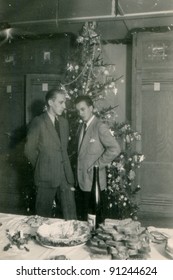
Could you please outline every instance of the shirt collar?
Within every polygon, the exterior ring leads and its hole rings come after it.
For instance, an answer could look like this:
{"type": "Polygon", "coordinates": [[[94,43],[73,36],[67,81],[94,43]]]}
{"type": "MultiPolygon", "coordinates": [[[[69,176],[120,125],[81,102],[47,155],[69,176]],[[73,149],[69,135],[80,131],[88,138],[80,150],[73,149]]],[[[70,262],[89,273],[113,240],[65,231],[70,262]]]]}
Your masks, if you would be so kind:
{"type": "Polygon", "coordinates": [[[87,129],[95,117],[95,115],[93,115],[88,121],[86,124],[86,129],[87,129]]]}
{"type": "Polygon", "coordinates": [[[51,114],[51,113],[47,111],[48,115],[50,118],[54,126],[55,120],[55,116],[51,114]]]}

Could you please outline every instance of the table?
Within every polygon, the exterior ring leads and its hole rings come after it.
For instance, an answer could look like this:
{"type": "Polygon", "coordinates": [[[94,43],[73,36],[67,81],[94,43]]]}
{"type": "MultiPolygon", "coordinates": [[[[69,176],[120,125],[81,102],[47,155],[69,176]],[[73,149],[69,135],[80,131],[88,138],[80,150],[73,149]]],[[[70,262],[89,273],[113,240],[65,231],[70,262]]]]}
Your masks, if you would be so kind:
{"type": "MultiPolygon", "coordinates": [[[[48,248],[42,246],[34,240],[30,240],[27,246],[29,249],[29,251],[18,249],[15,245],[7,251],[2,250],[7,243],[8,245],[9,241],[6,235],[6,229],[12,230],[18,222],[26,216],[10,214],[0,213],[0,260],[44,260],[53,258],[55,256],[61,255],[65,255],[67,259],[74,260],[81,260],[104,259],[110,259],[110,256],[100,255],[93,255],[86,244],[70,247],[64,247],[48,248]]],[[[165,243],[158,244],[151,242],[151,251],[147,259],[154,260],[168,260],[172,258],[166,253],[164,249],[165,247],[165,243]]],[[[173,229],[155,228],[155,230],[166,233],[169,237],[173,236],[173,229]]]]}

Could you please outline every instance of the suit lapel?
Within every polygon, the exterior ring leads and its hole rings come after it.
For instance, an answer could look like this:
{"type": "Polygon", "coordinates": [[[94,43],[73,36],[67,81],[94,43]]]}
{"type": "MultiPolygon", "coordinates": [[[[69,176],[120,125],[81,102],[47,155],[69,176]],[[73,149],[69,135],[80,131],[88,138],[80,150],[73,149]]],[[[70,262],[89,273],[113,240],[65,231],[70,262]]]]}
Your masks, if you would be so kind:
{"type": "Polygon", "coordinates": [[[59,137],[52,122],[47,113],[45,113],[44,116],[44,121],[48,130],[50,134],[50,138],[52,135],[52,137],[57,143],[59,145],[61,144],[60,141],[59,137]]]}
{"type": "Polygon", "coordinates": [[[66,126],[64,125],[64,121],[61,117],[61,116],[58,117],[59,121],[60,131],[61,141],[62,147],[66,142],[67,137],[67,133],[66,126]]]}
{"type": "Polygon", "coordinates": [[[97,122],[97,118],[95,117],[93,121],[91,123],[87,129],[86,134],[85,132],[85,136],[82,142],[79,150],[78,153],[81,154],[85,152],[87,150],[90,139],[92,138],[93,132],[94,127],[96,122],[97,122]]]}
{"type": "Polygon", "coordinates": [[[84,134],[83,127],[83,123],[79,125],[81,126],[78,127],[77,133],[76,136],[77,134],[78,144],[77,142],[78,151],[78,153],[81,147],[81,145],[83,141],[82,137],[83,139],[83,132],[84,134]]]}
{"type": "Polygon", "coordinates": [[[76,134],[77,139],[79,139],[81,131],[83,124],[84,123],[80,123],[80,125],[78,127],[76,134]]]}

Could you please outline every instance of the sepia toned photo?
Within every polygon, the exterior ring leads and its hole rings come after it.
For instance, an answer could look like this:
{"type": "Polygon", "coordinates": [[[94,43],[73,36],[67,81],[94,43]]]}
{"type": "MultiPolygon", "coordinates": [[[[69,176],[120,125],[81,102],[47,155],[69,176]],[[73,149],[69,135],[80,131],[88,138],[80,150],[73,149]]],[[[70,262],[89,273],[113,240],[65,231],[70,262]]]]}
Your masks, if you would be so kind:
{"type": "MultiPolygon", "coordinates": [[[[23,0],[0,0],[0,224],[0,260],[162,260],[173,260],[173,255],[173,98],[173,0],[37,0],[33,1],[23,0]]],[[[23,271],[19,269],[16,275],[22,275],[23,271]]],[[[156,274],[154,270],[150,273],[156,274]]]]}

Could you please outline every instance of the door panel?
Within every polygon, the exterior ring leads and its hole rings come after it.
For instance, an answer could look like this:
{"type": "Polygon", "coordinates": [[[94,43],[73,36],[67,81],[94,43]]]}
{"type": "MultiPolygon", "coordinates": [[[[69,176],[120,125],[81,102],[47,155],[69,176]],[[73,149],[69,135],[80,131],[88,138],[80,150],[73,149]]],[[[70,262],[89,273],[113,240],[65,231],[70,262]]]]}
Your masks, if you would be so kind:
{"type": "Polygon", "coordinates": [[[24,132],[23,128],[24,122],[24,77],[8,76],[1,77],[0,80],[0,211],[14,213],[18,212],[21,207],[21,188],[23,183],[21,176],[21,172],[19,172],[19,166],[22,166],[23,162],[23,152],[22,154],[23,146],[23,138],[24,132]]]}
{"type": "Polygon", "coordinates": [[[139,182],[141,189],[139,196],[140,212],[155,217],[173,217],[173,109],[172,111],[173,103],[173,32],[163,34],[142,33],[134,36],[133,53],[133,78],[132,101],[132,118],[134,128],[141,132],[142,140],[137,146],[138,151],[142,152],[145,156],[145,160],[142,164],[139,175],[139,182]]]}
{"type": "Polygon", "coordinates": [[[29,74],[27,75],[26,76],[26,120],[27,125],[36,115],[38,115],[43,112],[44,106],[45,106],[45,102],[44,102],[47,91],[56,86],[59,82],[61,78],[61,75],[51,74],[29,74]]]}

